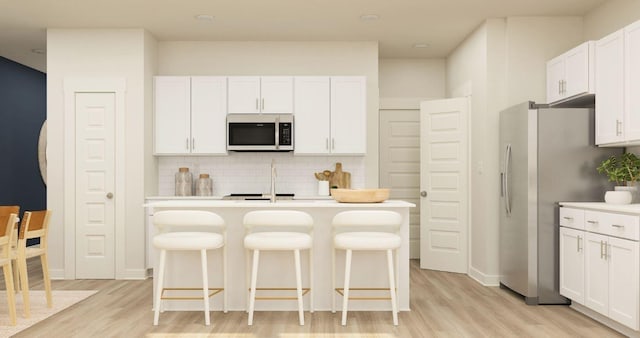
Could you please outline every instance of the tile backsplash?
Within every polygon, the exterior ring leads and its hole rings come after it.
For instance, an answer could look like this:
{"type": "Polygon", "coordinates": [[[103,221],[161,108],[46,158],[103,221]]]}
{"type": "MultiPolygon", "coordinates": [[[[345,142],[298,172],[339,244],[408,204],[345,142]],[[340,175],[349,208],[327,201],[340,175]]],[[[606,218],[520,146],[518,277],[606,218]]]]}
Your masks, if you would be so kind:
{"type": "Polygon", "coordinates": [[[274,159],[277,174],[276,183],[276,193],[293,193],[297,196],[317,196],[318,185],[314,173],[326,170],[335,171],[335,163],[342,162],[342,170],[351,173],[351,188],[364,188],[364,157],[348,156],[295,156],[291,153],[264,152],[266,153],[231,153],[227,156],[214,157],[171,156],[158,158],[159,178],[159,187],[158,192],[160,196],[175,196],[175,175],[179,167],[188,167],[193,174],[194,184],[200,173],[208,173],[213,181],[213,196],[221,196],[233,193],[270,193],[270,162],[274,159]]]}

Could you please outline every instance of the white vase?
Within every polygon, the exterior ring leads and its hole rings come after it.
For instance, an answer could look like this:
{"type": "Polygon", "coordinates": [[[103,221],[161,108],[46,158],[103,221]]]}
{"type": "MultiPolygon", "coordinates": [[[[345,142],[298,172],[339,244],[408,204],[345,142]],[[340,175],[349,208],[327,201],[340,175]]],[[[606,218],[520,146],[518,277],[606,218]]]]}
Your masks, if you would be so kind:
{"type": "Polygon", "coordinates": [[[614,189],[616,191],[627,191],[631,192],[632,196],[632,202],[630,203],[640,203],[640,191],[638,190],[638,186],[637,182],[627,182],[627,185],[623,186],[615,186],[614,189]]]}
{"type": "Polygon", "coordinates": [[[630,204],[632,200],[632,195],[630,191],[624,190],[621,190],[617,191],[607,191],[605,194],[605,202],[609,204],[617,204],[619,205],[630,204]]]}

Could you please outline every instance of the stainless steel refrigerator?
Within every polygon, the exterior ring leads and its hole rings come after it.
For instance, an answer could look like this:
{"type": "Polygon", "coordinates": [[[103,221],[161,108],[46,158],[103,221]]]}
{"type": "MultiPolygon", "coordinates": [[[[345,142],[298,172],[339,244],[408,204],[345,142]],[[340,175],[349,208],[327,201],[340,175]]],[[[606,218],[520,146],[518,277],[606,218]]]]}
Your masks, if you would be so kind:
{"type": "Polygon", "coordinates": [[[559,294],[559,244],[558,201],[603,201],[604,191],[613,189],[605,176],[598,173],[596,168],[603,159],[622,152],[622,148],[599,148],[594,145],[594,110],[584,108],[550,108],[530,102],[525,102],[500,112],[500,178],[501,190],[500,223],[500,284],[524,296],[527,304],[564,304],[569,302],[559,294]]]}

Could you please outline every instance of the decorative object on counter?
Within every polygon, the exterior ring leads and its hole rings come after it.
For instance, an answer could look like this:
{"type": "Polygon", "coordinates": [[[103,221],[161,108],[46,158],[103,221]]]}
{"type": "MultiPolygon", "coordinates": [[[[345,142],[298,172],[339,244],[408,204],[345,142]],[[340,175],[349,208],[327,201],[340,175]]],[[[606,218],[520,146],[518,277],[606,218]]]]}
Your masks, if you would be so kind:
{"type": "Polygon", "coordinates": [[[196,192],[196,196],[211,196],[212,194],[212,179],[211,179],[209,174],[200,174],[198,179],[196,181],[196,186],[195,190],[196,192]]]}
{"type": "Polygon", "coordinates": [[[319,181],[318,182],[318,195],[321,196],[329,196],[329,181],[325,180],[321,180],[319,181]]]}
{"type": "Polygon", "coordinates": [[[189,172],[189,168],[181,167],[175,175],[175,196],[192,196],[192,173],[189,172]]]}
{"type": "Polygon", "coordinates": [[[605,202],[612,204],[627,204],[640,202],[640,196],[638,190],[638,181],[640,181],[640,159],[635,154],[626,152],[618,156],[612,156],[601,162],[600,166],[597,167],[598,172],[604,174],[608,177],[609,181],[616,182],[615,190],[605,192],[605,202]]]}
{"type": "Polygon", "coordinates": [[[335,163],[335,171],[331,175],[330,180],[330,184],[331,188],[336,187],[339,189],[350,189],[351,187],[350,182],[351,184],[351,173],[342,171],[342,163],[335,163]]]}
{"type": "Polygon", "coordinates": [[[337,201],[343,203],[377,203],[382,202],[388,199],[390,193],[390,189],[383,188],[377,189],[339,189],[331,189],[331,196],[337,201]]]}

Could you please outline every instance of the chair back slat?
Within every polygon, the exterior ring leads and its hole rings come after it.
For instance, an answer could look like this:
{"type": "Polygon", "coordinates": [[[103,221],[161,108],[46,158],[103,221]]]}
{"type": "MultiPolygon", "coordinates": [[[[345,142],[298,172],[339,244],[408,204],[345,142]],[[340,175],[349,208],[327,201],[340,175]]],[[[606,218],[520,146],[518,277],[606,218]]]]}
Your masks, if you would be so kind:
{"type": "Polygon", "coordinates": [[[10,245],[14,243],[14,239],[13,230],[17,218],[17,214],[12,213],[7,215],[0,215],[0,258],[9,258],[11,249],[10,245]]]}
{"type": "Polygon", "coordinates": [[[250,229],[254,227],[285,227],[290,228],[301,227],[309,229],[313,226],[313,218],[305,212],[293,210],[260,210],[256,211],[253,211],[246,213],[243,219],[243,223],[246,228],[250,229]]]}
{"type": "Polygon", "coordinates": [[[199,210],[166,210],[164,211],[160,211],[154,212],[153,219],[153,224],[161,230],[164,231],[174,227],[215,227],[225,229],[225,220],[217,214],[212,212],[199,210]]]}
{"type": "Polygon", "coordinates": [[[21,220],[19,233],[18,235],[18,239],[24,239],[25,235],[28,230],[32,216],[32,212],[26,211],[23,216],[21,220]]]}

